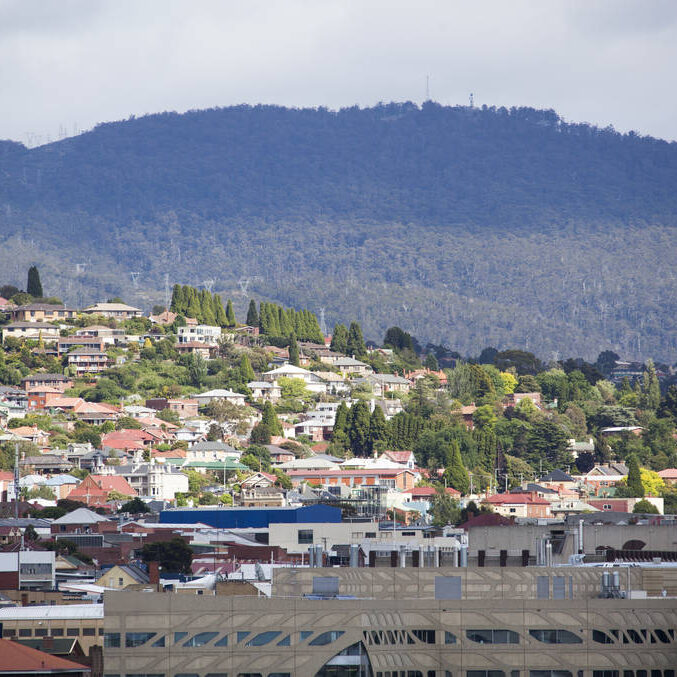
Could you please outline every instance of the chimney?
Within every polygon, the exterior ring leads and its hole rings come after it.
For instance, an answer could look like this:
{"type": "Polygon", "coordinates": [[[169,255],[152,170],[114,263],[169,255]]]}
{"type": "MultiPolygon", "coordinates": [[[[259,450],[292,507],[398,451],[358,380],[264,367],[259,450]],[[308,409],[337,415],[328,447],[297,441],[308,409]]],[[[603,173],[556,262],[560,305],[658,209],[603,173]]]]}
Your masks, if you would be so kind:
{"type": "Polygon", "coordinates": [[[159,565],[157,561],[152,561],[148,563],[149,582],[154,585],[158,585],[160,580],[159,573],[159,565]]]}

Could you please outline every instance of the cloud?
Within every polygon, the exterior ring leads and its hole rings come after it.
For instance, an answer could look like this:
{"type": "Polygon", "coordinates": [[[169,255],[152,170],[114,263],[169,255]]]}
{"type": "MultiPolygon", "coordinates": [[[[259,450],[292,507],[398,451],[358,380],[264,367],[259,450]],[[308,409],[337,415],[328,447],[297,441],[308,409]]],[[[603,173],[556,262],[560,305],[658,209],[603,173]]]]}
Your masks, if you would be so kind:
{"type": "Polygon", "coordinates": [[[444,104],[465,104],[472,91],[478,104],[553,108],[567,118],[677,139],[677,96],[669,85],[677,58],[677,4],[667,0],[552,2],[482,0],[473,3],[436,0],[403,1],[351,0],[286,0],[282,2],[210,0],[0,0],[0,100],[12,104],[0,106],[0,137],[26,141],[26,132],[56,138],[60,126],[89,128],[98,122],[155,112],[261,102],[297,106],[330,106],[371,105],[381,100],[423,100],[428,74],[432,97],[444,104]]]}

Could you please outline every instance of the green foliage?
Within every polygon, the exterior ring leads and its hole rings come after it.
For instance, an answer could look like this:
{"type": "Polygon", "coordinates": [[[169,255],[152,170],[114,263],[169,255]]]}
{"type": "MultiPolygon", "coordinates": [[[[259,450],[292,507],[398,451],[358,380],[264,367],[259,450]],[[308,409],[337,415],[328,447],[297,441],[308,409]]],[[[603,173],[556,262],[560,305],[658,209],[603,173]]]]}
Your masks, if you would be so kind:
{"type": "Polygon", "coordinates": [[[462,494],[467,494],[469,489],[469,477],[466,469],[462,461],[459,444],[455,440],[450,443],[449,462],[445,471],[444,476],[447,483],[450,487],[454,488],[462,494]]]}
{"type": "Polygon", "coordinates": [[[436,526],[444,526],[458,523],[461,515],[457,502],[445,491],[444,487],[440,485],[432,499],[431,513],[433,518],[433,524],[436,526]]]}
{"type": "Polygon", "coordinates": [[[641,478],[641,474],[639,464],[637,458],[633,455],[628,460],[628,472],[626,484],[628,495],[632,497],[644,497],[645,491],[641,478]]]}
{"type": "Polygon", "coordinates": [[[149,513],[150,510],[147,504],[139,498],[137,496],[131,500],[123,504],[118,511],[118,513],[128,513],[132,514],[149,513]]]}
{"type": "Polygon", "coordinates": [[[256,303],[253,298],[250,301],[246,318],[246,326],[257,327],[259,324],[259,318],[256,303]]]}
{"type": "Polygon", "coordinates": [[[386,332],[383,341],[384,347],[393,349],[399,351],[407,349],[411,351],[415,351],[414,341],[412,337],[409,333],[405,332],[399,327],[390,327],[386,332]]]}
{"type": "Polygon", "coordinates": [[[347,355],[353,356],[358,359],[363,358],[366,354],[366,347],[361,328],[358,322],[352,321],[348,331],[346,350],[347,355]]]}
{"type": "Polygon", "coordinates": [[[262,445],[270,444],[272,435],[271,430],[266,424],[260,422],[255,425],[252,430],[250,436],[250,443],[262,445]]]}
{"type": "Polygon", "coordinates": [[[272,435],[279,436],[283,434],[283,429],[275,411],[274,406],[269,402],[265,402],[263,409],[261,423],[266,426],[272,435]]]}
{"type": "Polygon", "coordinates": [[[152,562],[158,562],[163,571],[170,573],[190,573],[190,568],[192,560],[192,549],[187,545],[183,539],[176,537],[168,541],[150,543],[143,546],[140,553],[142,560],[147,563],[152,562]]]}
{"type": "Polygon", "coordinates": [[[36,266],[31,266],[28,271],[27,284],[26,292],[34,298],[41,298],[44,296],[41,282],[39,272],[36,266]]]}
{"type": "Polygon", "coordinates": [[[253,381],[255,377],[255,374],[248,356],[245,354],[243,354],[240,363],[240,376],[243,383],[247,383],[253,381]]]}
{"type": "Polygon", "coordinates": [[[298,311],[292,308],[285,308],[277,304],[261,302],[259,313],[259,325],[260,333],[272,337],[289,337],[293,330],[298,340],[322,343],[323,339],[316,315],[305,309],[298,311]]]}
{"type": "Polygon", "coordinates": [[[290,336],[289,351],[289,360],[292,365],[296,366],[300,366],[300,362],[299,349],[295,333],[293,330],[290,336]]]}
{"type": "Polygon", "coordinates": [[[348,330],[344,325],[339,323],[334,328],[330,348],[333,351],[345,354],[348,349],[348,330]]]}
{"type": "Polygon", "coordinates": [[[643,500],[638,501],[633,508],[633,513],[648,514],[659,514],[658,508],[652,503],[645,499],[641,499],[643,500]]]}
{"type": "Polygon", "coordinates": [[[166,409],[161,410],[155,414],[155,417],[163,421],[177,425],[180,423],[179,413],[169,408],[164,408],[166,409]]]}

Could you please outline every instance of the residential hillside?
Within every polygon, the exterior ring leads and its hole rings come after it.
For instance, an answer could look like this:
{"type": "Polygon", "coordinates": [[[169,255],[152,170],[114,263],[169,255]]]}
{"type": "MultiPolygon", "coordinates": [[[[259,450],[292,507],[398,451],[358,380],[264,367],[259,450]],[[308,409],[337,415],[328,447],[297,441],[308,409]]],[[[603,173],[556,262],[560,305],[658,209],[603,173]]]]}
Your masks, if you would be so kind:
{"type": "Polygon", "coordinates": [[[251,297],[326,313],[327,324],[358,318],[369,338],[378,338],[394,322],[426,341],[445,344],[463,353],[477,353],[485,345],[526,348],[548,358],[556,350],[591,358],[605,347],[630,357],[653,355],[672,363],[677,357],[675,266],[677,215],[677,144],[563,121],[551,110],[415,106],[409,103],[332,111],[259,106],[159,114],[100,126],[85,134],[34,149],[0,141],[0,264],[7,280],[20,284],[27,266],[38,262],[48,287],[67,301],[81,305],[98,298],[120,295],[145,309],[163,300],[165,282],[199,285],[207,279],[243,313],[251,297]]]}

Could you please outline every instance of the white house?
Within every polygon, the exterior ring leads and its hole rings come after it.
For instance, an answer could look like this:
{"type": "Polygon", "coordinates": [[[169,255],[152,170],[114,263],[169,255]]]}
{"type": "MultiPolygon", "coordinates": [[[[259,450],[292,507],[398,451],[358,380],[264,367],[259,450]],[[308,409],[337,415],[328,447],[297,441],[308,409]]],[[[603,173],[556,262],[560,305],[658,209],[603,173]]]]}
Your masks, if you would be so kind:
{"type": "Polygon", "coordinates": [[[265,402],[270,401],[272,404],[278,402],[281,398],[281,388],[275,381],[271,382],[263,381],[253,381],[246,384],[252,393],[253,400],[261,400],[265,402]]]}
{"type": "Polygon", "coordinates": [[[197,342],[207,344],[217,344],[221,338],[222,332],[221,327],[206,325],[197,325],[193,326],[178,327],[178,342],[182,343],[197,342]]]}
{"type": "Polygon", "coordinates": [[[327,389],[326,383],[318,376],[314,372],[289,364],[285,365],[264,373],[262,376],[264,380],[271,383],[281,378],[292,378],[303,380],[307,389],[312,392],[319,393],[326,393],[327,389]]]}
{"type": "Polygon", "coordinates": [[[186,454],[186,462],[201,461],[222,461],[228,458],[239,460],[241,456],[242,452],[222,442],[216,441],[201,441],[194,444],[187,449],[186,454]]]}
{"type": "Polygon", "coordinates": [[[245,406],[245,397],[243,394],[234,392],[226,389],[216,389],[197,394],[192,396],[192,399],[197,400],[200,406],[204,406],[216,400],[224,400],[233,404],[241,406],[245,406]]]}

